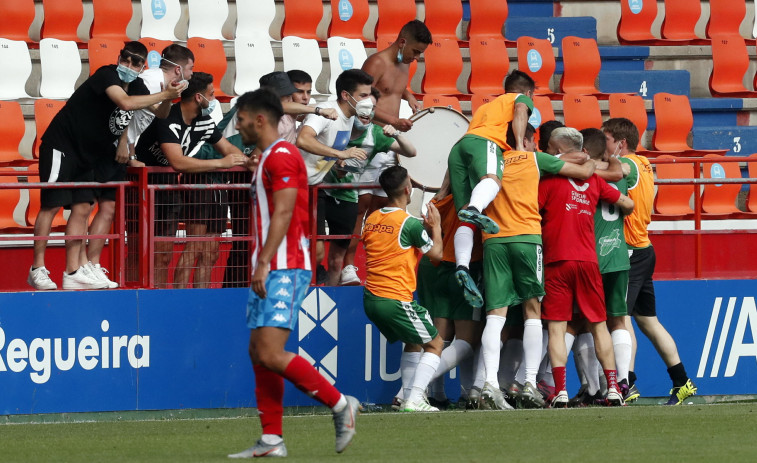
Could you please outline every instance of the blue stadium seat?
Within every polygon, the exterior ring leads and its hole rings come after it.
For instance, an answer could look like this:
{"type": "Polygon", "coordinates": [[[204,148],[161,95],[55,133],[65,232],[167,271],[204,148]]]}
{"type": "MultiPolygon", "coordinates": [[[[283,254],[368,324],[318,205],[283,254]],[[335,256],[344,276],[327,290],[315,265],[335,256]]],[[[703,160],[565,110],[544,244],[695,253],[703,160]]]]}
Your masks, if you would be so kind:
{"type": "Polygon", "coordinates": [[[505,26],[505,35],[508,40],[516,41],[521,36],[530,36],[535,38],[546,39],[553,43],[555,47],[561,48],[562,39],[567,36],[574,36],[582,38],[589,38],[597,40],[597,22],[595,17],[518,17],[514,18],[510,14],[505,26]]]}
{"type": "Polygon", "coordinates": [[[601,71],[599,75],[599,89],[605,93],[637,93],[646,99],[652,99],[655,93],[661,92],[685,95],[689,96],[690,88],[690,73],[685,70],[652,70],[650,71],[601,71]]]}

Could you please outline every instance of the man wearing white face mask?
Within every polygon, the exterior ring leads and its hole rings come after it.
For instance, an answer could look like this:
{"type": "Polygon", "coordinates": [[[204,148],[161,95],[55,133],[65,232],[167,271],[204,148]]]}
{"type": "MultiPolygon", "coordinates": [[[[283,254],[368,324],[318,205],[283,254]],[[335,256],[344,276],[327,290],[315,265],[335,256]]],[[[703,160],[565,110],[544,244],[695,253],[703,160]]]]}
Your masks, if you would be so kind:
{"type": "MultiPolygon", "coordinates": [[[[302,154],[307,169],[309,185],[321,183],[327,174],[337,162],[353,158],[363,160],[367,158],[366,151],[360,148],[348,146],[354,123],[354,119],[357,114],[370,115],[374,106],[370,98],[373,78],[362,70],[352,69],[340,74],[336,82],[337,100],[319,104],[315,114],[307,116],[302,124],[296,143],[302,154]],[[338,118],[332,121],[319,116],[320,110],[330,108],[337,110],[338,118]]],[[[341,201],[333,196],[334,191],[320,190],[318,200],[318,235],[325,234],[327,221],[330,235],[348,235],[352,233],[357,214],[357,204],[341,201]]],[[[349,244],[350,239],[330,241],[328,264],[328,285],[338,285],[344,255],[349,244]]],[[[323,241],[318,241],[316,260],[321,263],[324,253],[323,241]]]]}

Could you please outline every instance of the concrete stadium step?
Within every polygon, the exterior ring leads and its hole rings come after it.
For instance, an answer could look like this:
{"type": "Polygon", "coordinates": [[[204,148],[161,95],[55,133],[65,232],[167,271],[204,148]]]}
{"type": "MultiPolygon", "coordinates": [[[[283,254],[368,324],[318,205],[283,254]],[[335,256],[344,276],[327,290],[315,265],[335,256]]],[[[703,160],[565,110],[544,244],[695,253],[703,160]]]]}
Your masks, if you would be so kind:
{"type": "Polygon", "coordinates": [[[693,136],[693,147],[697,149],[730,149],[727,155],[740,156],[747,156],[757,152],[757,127],[745,126],[730,126],[696,127],[692,130],[693,136]]]}
{"type": "Polygon", "coordinates": [[[529,36],[542,39],[547,38],[554,46],[560,50],[562,39],[567,36],[597,39],[597,19],[593,17],[514,17],[510,16],[505,24],[505,37],[509,40],[515,41],[522,36],[529,36]]]}
{"type": "MultiPolygon", "coordinates": [[[[690,75],[688,71],[682,70],[658,71],[603,71],[599,72],[599,88],[602,92],[611,93],[636,93],[647,99],[652,99],[655,93],[662,92],[689,96],[690,80],[690,75]]],[[[603,69],[605,63],[603,60],[603,69]]]]}

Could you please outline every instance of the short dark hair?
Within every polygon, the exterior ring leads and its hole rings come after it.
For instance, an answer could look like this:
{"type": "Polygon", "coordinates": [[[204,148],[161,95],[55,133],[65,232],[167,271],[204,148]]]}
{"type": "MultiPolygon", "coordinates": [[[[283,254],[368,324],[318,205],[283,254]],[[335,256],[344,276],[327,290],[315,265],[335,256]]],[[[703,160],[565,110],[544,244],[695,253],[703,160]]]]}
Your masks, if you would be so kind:
{"type": "MultiPolygon", "coordinates": [[[[506,141],[509,146],[514,150],[516,145],[516,141],[514,131],[512,124],[509,124],[506,136],[506,141]]],[[[525,138],[529,139],[535,135],[536,129],[528,122],[525,129],[525,138]]]]}
{"type": "Polygon", "coordinates": [[[596,128],[587,128],[580,131],[583,137],[583,147],[592,159],[601,159],[606,151],[607,140],[603,132],[596,128]]]}
{"type": "Polygon", "coordinates": [[[136,66],[143,65],[147,57],[148,51],[145,45],[137,41],[131,41],[126,43],[124,47],[120,52],[120,58],[124,60],[131,59],[131,63],[136,66]],[[137,59],[135,57],[141,58],[141,62],[137,59]]]}
{"type": "Polygon", "coordinates": [[[529,91],[533,91],[535,87],[535,82],[529,75],[522,71],[518,70],[514,70],[505,78],[504,85],[504,89],[506,93],[525,93],[529,91]]]}
{"type": "Polygon", "coordinates": [[[379,178],[379,182],[382,188],[390,198],[397,198],[401,193],[408,176],[407,168],[397,165],[388,168],[382,172],[379,178]]]}
{"type": "Polygon", "coordinates": [[[171,44],[162,50],[160,68],[165,70],[169,70],[177,65],[182,66],[184,62],[191,60],[194,61],[195,57],[192,51],[186,47],[176,44],[171,44]]]}
{"type": "Polygon", "coordinates": [[[632,121],[626,118],[611,118],[603,123],[601,129],[604,132],[609,133],[617,141],[625,139],[629,150],[634,151],[638,148],[640,134],[637,127],[632,121]]]}
{"type": "Polygon", "coordinates": [[[559,127],[564,127],[564,124],[562,122],[555,120],[551,120],[542,123],[539,128],[539,141],[538,146],[540,151],[546,152],[548,148],[548,144],[551,134],[553,130],[559,127]]]}
{"type": "Polygon", "coordinates": [[[398,35],[400,38],[411,39],[419,43],[430,44],[433,42],[432,36],[430,31],[423,21],[415,19],[405,24],[401,29],[398,35]]]}
{"type": "Polygon", "coordinates": [[[372,85],[374,78],[361,69],[351,69],[343,72],[339,75],[336,81],[336,86],[337,98],[340,99],[342,91],[347,91],[348,93],[352,93],[357,89],[358,85],[372,85]]]}
{"type": "Polygon", "coordinates": [[[201,72],[194,72],[192,78],[188,81],[188,85],[181,95],[181,101],[188,101],[193,99],[195,94],[204,92],[209,85],[213,83],[213,76],[207,73],[201,72]]]}
{"type": "Polygon", "coordinates": [[[278,94],[269,88],[265,87],[253,91],[247,92],[238,98],[236,104],[237,111],[256,112],[261,112],[267,115],[270,123],[274,126],[278,126],[278,121],[283,117],[284,111],[278,94]]]}
{"type": "Polygon", "coordinates": [[[293,84],[303,84],[312,83],[312,78],[307,72],[297,69],[287,71],[287,74],[293,84]]]}

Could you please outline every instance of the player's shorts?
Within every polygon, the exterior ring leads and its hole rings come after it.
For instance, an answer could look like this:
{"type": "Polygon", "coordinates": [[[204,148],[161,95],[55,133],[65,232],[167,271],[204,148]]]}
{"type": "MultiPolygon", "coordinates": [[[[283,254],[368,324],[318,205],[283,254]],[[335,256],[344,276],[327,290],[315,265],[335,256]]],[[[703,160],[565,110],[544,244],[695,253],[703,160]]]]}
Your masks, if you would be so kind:
{"type": "Polygon", "coordinates": [[[368,290],[364,290],[363,304],[366,315],[377,327],[382,334],[386,337],[388,342],[392,343],[398,340],[410,344],[426,344],[436,337],[438,333],[427,310],[414,301],[405,302],[376,296],[368,290]]]}
{"type": "MultiPolygon", "coordinates": [[[[365,168],[363,172],[355,176],[353,181],[356,183],[369,183],[378,184],[378,180],[381,173],[388,168],[397,164],[397,155],[392,151],[387,152],[377,153],[365,168]]],[[[373,189],[358,189],[358,195],[371,194],[375,196],[388,197],[382,188],[375,188],[373,189]]]]}
{"type": "MultiPolygon", "coordinates": [[[[125,180],[127,168],[126,164],[121,164],[109,155],[101,158],[94,168],[94,180],[101,183],[120,181],[125,180]]],[[[103,200],[116,201],[116,188],[98,188],[94,190],[95,197],[99,200],[103,200]]],[[[114,151],[113,156],[116,156],[114,151]]]]}
{"type": "MultiPolygon", "coordinates": [[[[482,314],[481,308],[473,308],[465,301],[462,290],[455,278],[455,263],[442,261],[438,266],[434,266],[427,256],[422,256],[418,266],[417,291],[418,302],[421,306],[426,307],[432,318],[441,318],[453,320],[465,320],[480,321],[482,314]]],[[[472,262],[470,269],[471,278],[480,286],[482,270],[481,262],[472,262]]]]}
{"type": "MultiPolygon", "coordinates": [[[[91,165],[80,160],[80,157],[71,153],[64,153],[43,142],[40,146],[39,163],[39,169],[40,181],[52,183],[65,182],[94,182],[94,172],[91,165]]],[[[78,188],[60,189],[42,189],[40,195],[40,203],[43,208],[63,207],[69,208],[74,204],[85,203],[94,204],[94,189],[86,188],[78,188]]]]}
{"type": "Polygon", "coordinates": [[[246,320],[248,328],[253,329],[264,327],[274,327],[292,330],[296,327],[300,307],[308,291],[312,275],[312,271],[300,269],[271,270],[265,284],[267,293],[266,298],[262,300],[251,288],[248,297],[246,320]]]}
{"type": "Polygon", "coordinates": [[[474,135],[465,135],[451,149],[448,160],[448,164],[450,183],[456,210],[459,210],[469,202],[473,188],[478,184],[482,177],[489,175],[495,175],[501,180],[504,162],[501,148],[494,142],[485,138],[474,135]]]}
{"type": "MultiPolygon", "coordinates": [[[[320,235],[326,235],[326,223],[328,223],[329,235],[352,235],[354,230],[358,212],[358,204],[334,198],[326,194],[324,190],[319,190],[318,197],[318,208],[317,233],[320,235]]],[[[330,245],[335,245],[345,249],[349,246],[350,239],[330,240],[330,245]]]]}
{"type": "Polygon", "coordinates": [[[602,280],[597,263],[580,261],[559,261],[545,265],[545,290],[546,294],[542,302],[542,319],[556,321],[570,321],[573,317],[574,302],[587,320],[593,323],[605,321],[606,317],[602,280]]]}
{"type": "Polygon", "coordinates": [[[653,277],[656,261],[656,257],[653,246],[640,249],[629,249],[631,267],[629,271],[628,293],[626,301],[629,315],[650,316],[656,316],[656,301],[653,282],[653,277]]]}
{"type": "Polygon", "coordinates": [[[517,242],[505,243],[488,240],[484,242],[484,260],[483,275],[486,298],[485,305],[487,312],[492,310],[517,304],[534,297],[544,296],[542,246],[538,244],[517,242]]]}
{"type": "Polygon", "coordinates": [[[628,288],[629,270],[622,270],[622,271],[603,273],[602,277],[607,317],[613,317],[625,316],[628,314],[626,302],[628,288]]]}

